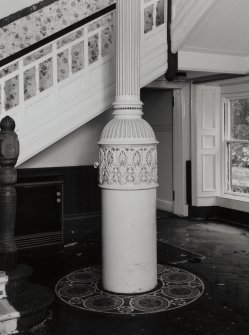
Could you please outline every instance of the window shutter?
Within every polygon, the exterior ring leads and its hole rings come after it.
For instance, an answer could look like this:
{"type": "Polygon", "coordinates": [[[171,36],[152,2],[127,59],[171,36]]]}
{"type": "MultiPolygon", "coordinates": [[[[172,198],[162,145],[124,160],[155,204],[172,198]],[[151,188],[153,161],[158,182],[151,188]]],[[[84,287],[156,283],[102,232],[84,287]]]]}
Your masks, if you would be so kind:
{"type": "Polygon", "coordinates": [[[220,91],[219,87],[207,86],[200,86],[195,87],[195,100],[194,117],[195,137],[194,144],[195,176],[192,177],[196,179],[196,184],[194,188],[196,193],[193,200],[197,206],[207,206],[216,205],[216,196],[220,195],[221,185],[220,169],[221,165],[221,152],[220,148],[221,128],[220,117],[221,113],[220,96],[220,91]]]}

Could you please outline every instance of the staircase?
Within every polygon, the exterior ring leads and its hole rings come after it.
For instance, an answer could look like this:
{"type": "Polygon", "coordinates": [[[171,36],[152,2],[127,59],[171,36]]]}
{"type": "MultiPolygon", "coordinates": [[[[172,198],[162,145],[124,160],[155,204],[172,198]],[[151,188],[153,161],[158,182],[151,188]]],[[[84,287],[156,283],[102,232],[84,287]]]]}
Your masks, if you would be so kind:
{"type": "MultiPolygon", "coordinates": [[[[2,57],[6,50],[0,49],[0,119],[8,115],[16,121],[16,130],[20,143],[20,154],[17,165],[22,163],[51,145],[109,108],[114,100],[115,88],[115,4],[111,4],[60,30],[18,51],[18,46],[13,46],[13,53],[2,57]]],[[[167,47],[166,16],[167,0],[141,0],[142,29],[141,34],[141,87],[155,79],[167,70],[167,47]]],[[[18,333],[20,319],[24,316],[21,307],[12,302],[5,289],[9,279],[4,272],[0,272],[0,334],[4,335],[18,333]]],[[[9,39],[6,43],[14,44],[12,33],[18,38],[22,33],[23,44],[29,38],[35,38],[29,30],[35,29],[43,19],[52,20],[51,16],[42,19],[40,15],[50,9],[45,7],[42,13],[35,11],[5,25],[2,29],[9,39]],[[35,27],[29,26],[27,22],[36,23],[35,27]]],[[[76,3],[71,0],[55,1],[51,6],[67,2],[76,3]]],[[[101,3],[113,2],[105,0],[101,3]]],[[[40,31],[45,27],[41,24],[40,31]]],[[[59,22],[63,22],[62,16],[59,22]]]]}
{"type": "MultiPolygon", "coordinates": [[[[0,64],[4,64],[0,69],[0,118],[9,115],[14,119],[17,125],[16,129],[20,142],[20,153],[18,164],[22,163],[103,112],[110,107],[114,99],[115,89],[115,4],[112,4],[61,30],[26,48],[30,52],[26,53],[24,49],[7,58],[12,60],[8,63],[0,60],[0,64]],[[14,56],[22,54],[18,59],[14,56]]],[[[141,40],[141,87],[165,73],[167,66],[167,47],[166,20],[167,0],[141,0],[142,25],[141,40]]],[[[36,12],[29,14],[31,19],[36,12]]]]}

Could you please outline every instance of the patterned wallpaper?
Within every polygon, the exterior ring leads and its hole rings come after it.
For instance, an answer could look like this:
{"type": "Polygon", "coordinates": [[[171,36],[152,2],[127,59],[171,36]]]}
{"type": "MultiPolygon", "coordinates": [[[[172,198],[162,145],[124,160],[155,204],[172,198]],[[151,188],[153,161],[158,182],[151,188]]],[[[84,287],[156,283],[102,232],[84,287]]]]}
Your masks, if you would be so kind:
{"type": "MultiPolygon", "coordinates": [[[[39,41],[83,19],[116,2],[116,0],[57,0],[51,4],[18,19],[0,28],[0,61],[9,56],[21,50],[26,48],[39,41]]],[[[144,32],[147,33],[153,29],[153,25],[158,26],[164,23],[164,0],[155,1],[145,0],[145,5],[151,3],[150,5],[145,8],[145,19],[144,32]],[[156,11],[156,15],[152,15],[154,11],[156,11]],[[156,18],[156,22],[152,21],[156,18]]],[[[97,28],[89,26],[89,29],[93,29],[97,28]]],[[[96,22],[95,25],[103,23],[96,22]]],[[[93,39],[92,43],[97,43],[93,39]]]]}
{"type": "Polygon", "coordinates": [[[153,30],[153,27],[157,27],[164,23],[165,22],[164,11],[164,5],[165,1],[163,0],[158,0],[153,3],[153,1],[151,4],[151,1],[145,0],[145,3],[148,3],[148,6],[145,7],[144,12],[144,33],[148,33],[148,32],[153,30]]]}
{"type": "Polygon", "coordinates": [[[0,60],[1,60],[57,32],[85,18],[114,3],[116,0],[59,0],[26,16],[20,18],[0,28],[0,60]]]}
{"type": "Polygon", "coordinates": [[[113,40],[114,18],[113,13],[109,13],[89,23],[84,26],[74,30],[28,54],[10,64],[5,66],[0,69],[0,113],[3,111],[8,111],[19,105],[21,101],[26,101],[46,90],[50,88],[54,85],[72,76],[77,72],[111,54],[113,49],[113,40]],[[23,70],[23,80],[21,75],[23,70]]]}

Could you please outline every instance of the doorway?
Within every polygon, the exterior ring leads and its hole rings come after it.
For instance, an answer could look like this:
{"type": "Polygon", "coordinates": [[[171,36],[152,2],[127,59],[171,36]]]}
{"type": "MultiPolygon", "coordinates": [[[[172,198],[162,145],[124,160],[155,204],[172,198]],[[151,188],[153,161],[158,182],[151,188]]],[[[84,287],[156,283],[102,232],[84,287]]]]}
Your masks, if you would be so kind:
{"type": "Polygon", "coordinates": [[[141,99],[144,104],[143,109],[144,113],[143,117],[152,127],[159,142],[158,145],[158,180],[159,186],[157,192],[157,208],[169,212],[173,212],[174,206],[173,175],[173,90],[166,90],[147,88],[141,89],[141,99]]]}
{"type": "Polygon", "coordinates": [[[157,195],[157,208],[182,216],[188,216],[188,210],[186,186],[187,185],[186,174],[186,165],[190,158],[191,154],[190,131],[191,120],[190,115],[190,87],[188,83],[169,83],[164,80],[156,80],[141,90],[141,99],[144,104],[144,119],[149,122],[152,127],[159,142],[158,147],[158,179],[159,185],[157,195]]]}

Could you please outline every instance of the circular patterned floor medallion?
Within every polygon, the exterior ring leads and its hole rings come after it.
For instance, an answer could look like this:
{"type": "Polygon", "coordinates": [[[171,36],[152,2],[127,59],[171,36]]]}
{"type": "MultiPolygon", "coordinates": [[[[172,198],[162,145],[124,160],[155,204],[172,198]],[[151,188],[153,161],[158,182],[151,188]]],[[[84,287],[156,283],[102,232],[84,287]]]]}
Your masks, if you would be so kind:
{"type": "Polygon", "coordinates": [[[74,307],[88,311],[113,314],[145,314],[161,312],[183,307],[195,301],[203,295],[205,288],[203,281],[197,276],[190,272],[185,270],[170,266],[158,265],[158,284],[156,288],[148,293],[131,295],[123,294],[113,294],[103,290],[100,283],[101,277],[101,271],[100,267],[90,267],[72,272],[58,281],[55,290],[57,296],[64,302],[74,307]]]}

